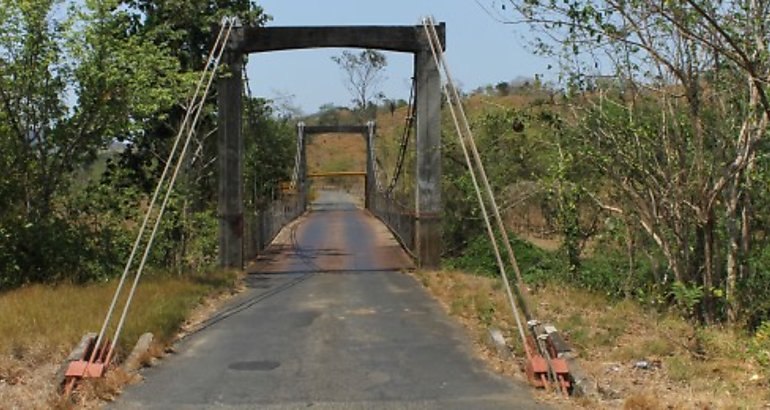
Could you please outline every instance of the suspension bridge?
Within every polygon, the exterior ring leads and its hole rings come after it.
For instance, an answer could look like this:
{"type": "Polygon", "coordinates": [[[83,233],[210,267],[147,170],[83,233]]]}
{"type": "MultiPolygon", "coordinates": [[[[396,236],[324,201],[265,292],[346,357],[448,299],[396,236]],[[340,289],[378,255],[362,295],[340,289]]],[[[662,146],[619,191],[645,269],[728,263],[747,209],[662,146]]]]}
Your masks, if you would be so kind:
{"type": "Polygon", "coordinates": [[[237,407],[294,408],[538,408],[525,387],[491,373],[473,354],[469,339],[412,277],[399,272],[409,268],[438,268],[441,254],[441,109],[443,92],[472,178],[526,358],[526,372],[531,384],[565,394],[575,385],[562,354],[570,351],[552,328],[535,319],[489,183],[444,57],[446,27],[429,19],[416,26],[295,27],[243,28],[234,19],[225,19],[148,210],[100,332],[89,344],[81,360],[72,361],[66,373],[65,392],[71,391],[82,378],[102,377],[110,365],[154,236],[190,142],[207,94],[216,77],[218,92],[219,262],[222,267],[248,269],[247,289],[200,329],[179,343],[178,353],[159,367],[146,372],[147,382],[128,391],[117,408],[237,407]],[[338,126],[297,125],[295,164],[284,193],[261,209],[244,209],[243,134],[244,56],[255,53],[323,47],[379,49],[413,54],[415,76],[407,116],[393,169],[383,170],[377,155],[376,123],[338,126]],[[308,144],[319,134],[363,138],[366,154],[365,169],[341,172],[310,172],[307,159],[308,144]],[[363,178],[362,206],[345,191],[314,186],[312,181],[322,178],[363,178]],[[397,194],[410,146],[415,152],[411,205],[397,194]],[[500,245],[493,232],[496,225],[504,239],[500,245]],[[216,76],[220,63],[225,63],[226,75],[216,76]],[[507,270],[513,270],[515,282],[510,284],[507,270]]]}
{"type": "MultiPolygon", "coordinates": [[[[243,204],[243,140],[242,129],[243,117],[242,98],[244,85],[242,80],[243,56],[273,51],[331,47],[375,49],[414,54],[415,133],[416,137],[415,203],[408,233],[404,223],[404,239],[421,267],[437,267],[440,261],[441,249],[440,213],[442,208],[440,183],[441,179],[441,77],[430,47],[421,26],[398,26],[394,27],[297,27],[239,28],[233,31],[223,57],[231,74],[227,77],[220,79],[218,96],[220,121],[218,145],[219,159],[219,208],[220,222],[219,259],[222,266],[239,268],[250,255],[244,255],[244,249],[253,250],[254,246],[244,243],[250,239],[244,232],[244,226],[249,225],[243,204]]],[[[301,137],[328,131],[367,134],[367,130],[353,126],[326,130],[322,128],[308,128],[304,134],[300,128],[301,137]]],[[[367,199],[383,191],[375,192],[374,161],[369,160],[367,168],[367,199]]],[[[367,208],[377,215],[389,205],[381,200],[376,202],[380,207],[373,207],[375,201],[367,202],[367,208]]],[[[437,25],[437,32],[441,50],[445,47],[445,26],[437,25]]],[[[368,159],[372,157],[372,135],[367,138],[368,159]]],[[[300,138],[300,150],[304,149],[305,140],[300,138]]],[[[386,223],[397,218],[383,218],[386,223]]],[[[306,183],[300,180],[300,187],[306,183]]]]}

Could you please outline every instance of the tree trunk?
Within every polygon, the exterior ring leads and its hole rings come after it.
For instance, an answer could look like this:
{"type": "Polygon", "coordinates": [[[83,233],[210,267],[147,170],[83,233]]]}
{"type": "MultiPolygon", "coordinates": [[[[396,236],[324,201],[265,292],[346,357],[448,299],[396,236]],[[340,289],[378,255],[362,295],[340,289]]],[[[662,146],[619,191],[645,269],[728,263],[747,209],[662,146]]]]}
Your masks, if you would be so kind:
{"type": "MultiPolygon", "coordinates": [[[[750,194],[751,190],[751,177],[756,159],[756,155],[754,152],[745,172],[744,179],[743,192],[741,196],[741,241],[738,277],[736,281],[736,287],[744,279],[750,275],[750,268],[748,261],[751,243],[751,225],[750,216],[752,211],[750,194]]],[[[736,297],[734,301],[734,310],[736,317],[741,310],[741,300],[736,297]]]]}
{"type": "Polygon", "coordinates": [[[703,228],[703,294],[704,322],[708,325],[715,323],[716,315],[715,306],[713,296],[714,283],[713,266],[714,253],[713,248],[714,241],[713,237],[714,225],[714,215],[710,212],[707,222],[703,228]]]}
{"type": "Polygon", "coordinates": [[[628,268],[626,280],[624,287],[624,294],[627,298],[631,296],[631,282],[633,278],[635,271],[635,245],[633,233],[630,224],[626,220],[626,247],[628,262],[628,268]]]}
{"type": "Polygon", "coordinates": [[[738,174],[730,182],[726,192],[725,209],[725,227],[727,244],[725,293],[728,324],[734,324],[737,320],[738,309],[736,294],[736,287],[739,274],[739,263],[741,232],[738,228],[738,210],[740,195],[739,182],[742,176],[738,174]]]}

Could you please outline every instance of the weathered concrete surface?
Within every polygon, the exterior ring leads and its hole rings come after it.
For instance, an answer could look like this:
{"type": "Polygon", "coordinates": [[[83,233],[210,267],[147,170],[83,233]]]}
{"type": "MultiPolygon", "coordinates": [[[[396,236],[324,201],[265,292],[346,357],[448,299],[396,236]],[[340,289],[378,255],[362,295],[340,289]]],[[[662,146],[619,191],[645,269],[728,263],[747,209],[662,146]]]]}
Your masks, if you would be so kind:
{"type": "MultiPolygon", "coordinates": [[[[400,52],[417,52],[425,48],[423,26],[324,26],[322,27],[245,27],[243,39],[239,43],[239,49],[245,53],[250,53],[285,50],[327,47],[377,49],[400,52]]],[[[436,27],[443,48],[445,44],[445,24],[441,23],[436,27]]]]}
{"type": "Polygon", "coordinates": [[[143,365],[143,360],[151,347],[154,337],[152,333],[147,332],[140,336],[132,351],[120,367],[126,372],[130,373],[138,371],[143,365]]]}
{"type": "Polygon", "coordinates": [[[184,340],[177,348],[178,352],[159,366],[145,371],[146,383],[129,389],[113,407],[120,408],[247,408],[292,409],[308,407],[326,409],[523,409],[540,407],[530,396],[530,389],[489,372],[474,356],[467,336],[411,276],[393,270],[411,264],[382,224],[355,206],[339,202],[343,195],[322,192],[311,213],[303,220],[281,233],[272,254],[260,260],[247,282],[249,289],[204,329],[184,340]]]}
{"type": "Polygon", "coordinates": [[[488,334],[486,340],[486,342],[489,348],[497,352],[499,357],[504,360],[508,360],[512,359],[512,353],[506,342],[502,333],[499,328],[492,327],[488,329],[488,334]]]}
{"type": "Polygon", "coordinates": [[[241,54],[229,52],[223,56],[230,72],[218,79],[218,102],[219,116],[217,149],[218,155],[218,203],[219,225],[219,266],[241,269],[243,265],[243,230],[244,226],[243,211],[243,155],[244,143],[242,129],[242,103],[243,89],[242,72],[243,58],[241,54]]]}
{"type": "Polygon", "coordinates": [[[441,156],[441,77],[433,56],[428,49],[415,54],[416,128],[416,210],[415,253],[418,257],[420,266],[428,269],[439,268],[442,250],[441,212],[443,208],[441,186],[442,173],[441,156]]]}
{"type": "Polygon", "coordinates": [[[57,370],[55,378],[57,387],[62,385],[66,378],[65,374],[71,362],[85,359],[85,354],[89,347],[93,339],[97,338],[97,333],[91,332],[83,336],[80,341],[57,370]]]}

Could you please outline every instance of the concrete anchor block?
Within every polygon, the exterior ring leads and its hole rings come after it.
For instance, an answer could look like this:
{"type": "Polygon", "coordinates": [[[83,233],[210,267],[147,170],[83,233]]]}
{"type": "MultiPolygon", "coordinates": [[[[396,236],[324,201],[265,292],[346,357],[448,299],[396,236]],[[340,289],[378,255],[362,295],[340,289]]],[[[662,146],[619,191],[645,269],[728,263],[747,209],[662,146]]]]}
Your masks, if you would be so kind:
{"type": "Polygon", "coordinates": [[[565,360],[568,366],[573,385],[573,395],[582,397],[591,396],[595,396],[597,392],[596,384],[583,369],[580,365],[575,351],[573,351],[556,327],[551,324],[544,324],[543,329],[549,337],[549,341],[557,353],[557,357],[565,360]]]}
{"type": "Polygon", "coordinates": [[[78,344],[73,349],[65,360],[60,366],[56,373],[55,380],[57,386],[62,386],[65,380],[65,374],[71,362],[85,359],[85,355],[91,341],[96,338],[97,334],[98,333],[93,332],[85,334],[78,344]]]}
{"type": "Polygon", "coordinates": [[[513,356],[509,348],[506,343],[502,333],[498,328],[490,327],[488,333],[487,342],[490,348],[495,350],[500,358],[504,360],[508,360],[513,356]]]}
{"type": "Polygon", "coordinates": [[[573,395],[580,397],[593,397],[598,395],[596,383],[579,364],[576,354],[572,352],[569,352],[561,357],[567,362],[572,379],[573,385],[573,395]]]}
{"type": "Polygon", "coordinates": [[[130,354],[124,362],[121,367],[125,372],[130,373],[138,371],[143,365],[142,361],[145,355],[149,350],[154,338],[153,334],[148,332],[141,336],[130,354]]]}

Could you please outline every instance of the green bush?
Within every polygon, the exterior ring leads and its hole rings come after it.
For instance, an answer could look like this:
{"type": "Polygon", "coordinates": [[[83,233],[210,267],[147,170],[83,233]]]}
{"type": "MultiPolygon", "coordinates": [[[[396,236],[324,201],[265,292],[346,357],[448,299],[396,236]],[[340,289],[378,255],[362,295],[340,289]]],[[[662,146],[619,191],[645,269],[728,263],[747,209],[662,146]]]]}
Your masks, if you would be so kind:
{"type": "MultiPolygon", "coordinates": [[[[555,252],[549,252],[540,248],[509,233],[511,245],[524,278],[529,283],[539,283],[558,278],[565,278],[565,263],[555,252]]],[[[495,276],[499,274],[494,252],[487,235],[479,235],[470,241],[457,257],[446,259],[445,264],[447,268],[461,270],[485,276],[495,276]]],[[[509,277],[514,278],[515,274],[508,263],[508,258],[503,246],[501,255],[509,277]]],[[[498,240],[502,243],[499,235],[498,240]]]]}
{"type": "MultiPolygon", "coordinates": [[[[633,275],[629,277],[629,262],[625,255],[609,247],[596,250],[590,257],[582,257],[580,271],[574,276],[569,274],[566,254],[562,251],[549,251],[542,249],[531,243],[509,234],[515,255],[525,281],[532,285],[556,281],[570,283],[576,286],[605,294],[612,297],[634,296],[642,302],[659,299],[658,291],[652,286],[653,280],[649,261],[636,260],[633,275]]],[[[495,276],[499,274],[492,247],[486,235],[479,235],[468,242],[467,246],[455,257],[445,259],[445,268],[455,269],[486,276],[495,276]]],[[[509,277],[514,278],[514,273],[507,262],[505,250],[501,248],[503,258],[509,277]]]]}
{"type": "Polygon", "coordinates": [[[89,240],[90,234],[85,227],[55,216],[31,222],[7,224],[2,228],[3,235],[0,253],[0,269],[0,289],[10,288],[33,282],[53,282],[68,279],[80,281],[93,275],[93,271],[81,269],[83,263],[92,258],[96,251],[89,240]]]}
{"type": "Polygon", "coordinates": [[[766,367],[770,364],[770,321],[762,323],[758,328],[754,336],[750,345],[750,351],[755,359],[761,366],[766,367]]]}
{"type": "MultiPolygon", "coordinates": [[[[116,192],[109,184],[93,184],[78,194],[74,194],[62,208],[67,210],[41,219],[6,214],[4,222],[0,224],[0,291],[31,283],[54,283],[61,282],[84,283],[102,281],[117,276],[122,272],[140,225],[144,210],[140,206],[146,199],[129,188],[116,192]]],[[[216,240],[217,220],[214,211],[205,209],[182,216],[183,201],[175,194],[169,205],[154,244],[148,266],[152,269],[164,269],[178,272],[206,270],[215,263],[217,244],[216,240]]]]}
{"type": "Polygon", "coordinates": [[[629,277],[629,263],[627,255],[609,247],[603,247],[594,251],[590,257],[583,258],[581,269],[577,282],[580,286],[596,291],[604,293],[612,297],[633,296],[650,295],[654,281],[649,261],[642,259],[635,262],[633,274],[629,277]]]}
{"type": "Polygon", "coordinates": [[[749,266],[751,266],[751,273],[745,276],[739,281],[737,296],[739,299],[742,310],[742,314],[746,319],[749,328],[754,329],[760,326],[760,324],[770,322],[770,246],[756,247],[756,249],[749,259],[749,266]]]}

